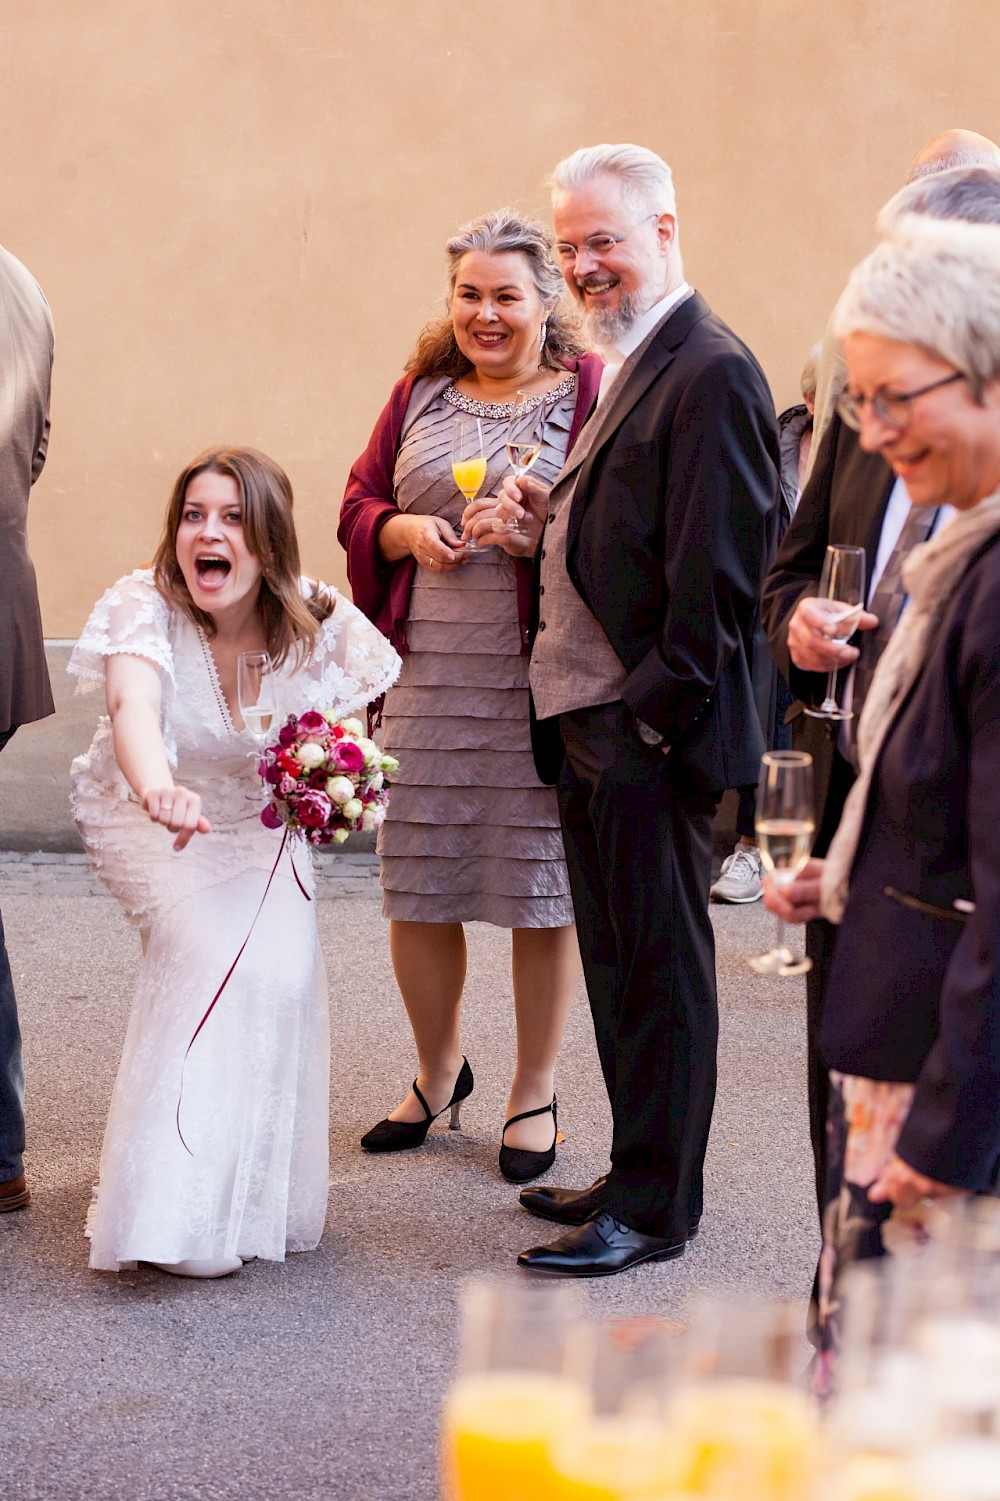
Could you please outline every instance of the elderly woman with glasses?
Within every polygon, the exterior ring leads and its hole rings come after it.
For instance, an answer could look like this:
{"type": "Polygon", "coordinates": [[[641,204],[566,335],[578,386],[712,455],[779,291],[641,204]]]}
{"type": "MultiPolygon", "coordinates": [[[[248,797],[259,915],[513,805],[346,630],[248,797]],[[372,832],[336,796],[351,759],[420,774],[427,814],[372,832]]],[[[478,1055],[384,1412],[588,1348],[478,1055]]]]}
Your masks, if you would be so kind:
{"type": "Polygon", "coordinates": [[[433,1119],[451,1107],[453,1125],[474,1081],[460,1044],[460,1008],[466,969],[465,923],[482,921],[511,930],[517,1061],[501,1141],[499,1168],[510,1181],[527,1182],[553,1165],[557,1132],[553,1073],[565,1021],[579,978],[579,960],[554,789],[541,786],[532,763],[528,719],[527,638],[532,544],[514,529],[481,525],[475,546],[462,530],[467,491],[492,496],[510,469],[507,442],[515,398],[524,398],[541,444],[531,472],[551,484],[595,399],[602,364],[583,351],[559,300],[564,286],[545,227],[502,209],[465,226],[447,245],[449,280],[447,315],[427,327],[347,484],[339,534],[356,603],[404,653],[403,673],[385,702],[385,743],[401,762],[385,824],[380,832],[384,915],[390,920],[390,950],[418,1053],[417,1078],[401,1102],[361,1140],[367,1152],[393,1152],[422,1146],[433,1119]],[[454,439],[463,424],[476,438],[475,474],[463,474],[454,439]]]}
{"type": "Polygon", "coordinates": [[[826,860],[812,860],[792,886],[767,889],[767,905],[787,920],[806,921],[820,914],[840,925],[821,1033],[821,1049],[831,1072],[826,1208],[819,1282],[819,1325],[827,1352],[836,1346],[838,1281],[847,1261],[884,1254],[884,1225],[902,1210],[905,1221],[929,1199],[989,1190],[995,1179],[1000,1152],[1000,831],[996,797],[1000,762],[1000,228],[909,220],[855,270],[835,314],[849,375],[840,415],[859,429],[864,449],[884,454],[922,512],[953,507],[953,519],[912,551],[902,568],[902,612],[868,689],[858,729],[859,773],[826,860]]]}

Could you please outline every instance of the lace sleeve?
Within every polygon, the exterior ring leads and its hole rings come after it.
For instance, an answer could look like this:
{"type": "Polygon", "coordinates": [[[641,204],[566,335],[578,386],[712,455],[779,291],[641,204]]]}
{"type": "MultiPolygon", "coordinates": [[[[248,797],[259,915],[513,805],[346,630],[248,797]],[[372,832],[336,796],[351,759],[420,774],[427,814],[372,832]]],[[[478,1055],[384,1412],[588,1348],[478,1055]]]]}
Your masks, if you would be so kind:
{"type": "Polygon", "coordinates": [[[151,569],[140,569],[117,581],[96,604],[72,652],[67,668],[77,679],[77,693],[92,691],[103,685],[105,678],[105,659],[110,655],[125,654],[141,656],[151,661],[170,685],[174,682],[173,652],[169,636],[170,607],[154,586],[151,569]]]}
{"type": "Polygon", "coordinates": [[[313,654],[309,662],[292,680],[294,700],[302,703],[302,710],[309,707],[343,717],[357,712],[385,692],[397,678],[401,664],[399,656],[384,637],[353,604],[331,586],[321,585],[335,601],[334,611],[321,626],[313,654]]]}

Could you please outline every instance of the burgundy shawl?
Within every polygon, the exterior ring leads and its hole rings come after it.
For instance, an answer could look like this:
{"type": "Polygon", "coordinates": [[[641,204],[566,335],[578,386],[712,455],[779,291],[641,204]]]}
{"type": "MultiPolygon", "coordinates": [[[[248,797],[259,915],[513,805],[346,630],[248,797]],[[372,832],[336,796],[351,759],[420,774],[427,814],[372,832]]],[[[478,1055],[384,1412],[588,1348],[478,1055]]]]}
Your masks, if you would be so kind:
{"type": "MultiPolygon", "coordinates": [[[[417,565],[412,555],[392,564],[380,556],[377,539],[384,523],[399,511],[392,497],[396,452],[415,377],[409,375],[397,382],[376,424],[368,446],[351,468],[341,510],[338,539],[346,553],[348,576],[355,605],[387,636],[398,652],[407,652],[405,629],[413,581],[417,565]]],[[[570,450],[596,399],[603,365],[598,356],[589,353],[565,364],[578,374],[578,395],[569,437],[570,450]]],[[[523,653],[528,654],[527,631],[531,591],[532,565],[530,558],[516,560],[518,610],[523,653]]]]}

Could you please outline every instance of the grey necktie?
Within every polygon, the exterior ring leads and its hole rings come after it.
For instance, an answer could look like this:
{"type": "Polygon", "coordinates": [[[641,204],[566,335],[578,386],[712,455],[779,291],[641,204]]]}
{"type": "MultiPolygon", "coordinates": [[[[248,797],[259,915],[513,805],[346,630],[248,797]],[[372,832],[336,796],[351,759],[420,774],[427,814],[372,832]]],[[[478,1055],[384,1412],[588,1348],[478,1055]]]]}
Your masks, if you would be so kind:
{"type": "Polygon", "coordinates": [[[879,625],[862,636],[854,680],[851,731],[852,759],[856,762],[856,734],[861,713],[876,667],[902,613],[907,597],[902,578],[902,566],[911,549],[929,538],[938,517],[938,508],[913,505],[868,605],[868,609],[879,617],[879,625]]]}

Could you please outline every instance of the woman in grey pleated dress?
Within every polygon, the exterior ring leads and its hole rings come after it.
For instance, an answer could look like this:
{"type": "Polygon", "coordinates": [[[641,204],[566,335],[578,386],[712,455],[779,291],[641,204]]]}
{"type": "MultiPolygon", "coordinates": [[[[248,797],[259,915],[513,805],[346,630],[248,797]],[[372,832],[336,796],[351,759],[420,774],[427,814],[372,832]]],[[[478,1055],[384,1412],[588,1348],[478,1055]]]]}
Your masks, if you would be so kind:
{"type": "Polygon", "coordinates": [[[596,394],[601,366],[595,356],[583,354],[558,303],[563,284],[545,228],[503,209],[466,226],[449,244],[449,315],[425,329],[403,380],[398,383],[348,484],[340,531],[356,603],[404,650],[403,669],[384,706],[385,745],[401,762],[379,840],[383,893],[395,973],[413,1030],[418,1058],[417,1079],[402,1102],[361,1140],[367,1151],[396,1151],[421,1145],[433,1119],[451,1106],[453,1123],[474,1082],[460,1043],[460,1008],[466,968],[465,922],[482,921],[511,929],[517,1056],[501,1142],[500,1169],[511,1181],[524,1182],[551,1167],[556,1141],[555,1061],[580,970],[554,790],[539,783],[530,749],[526,638],[531,563],[496,545],[468,549],[460,533],[465,502],[452,474],[452,435],[462,413],[479,419],[488,467],[480,495],[495,493],[509,467],[504,446],[515,392],[525,391],[545,407],[544,439],[532,474],[551,484],[596,394]]]}

